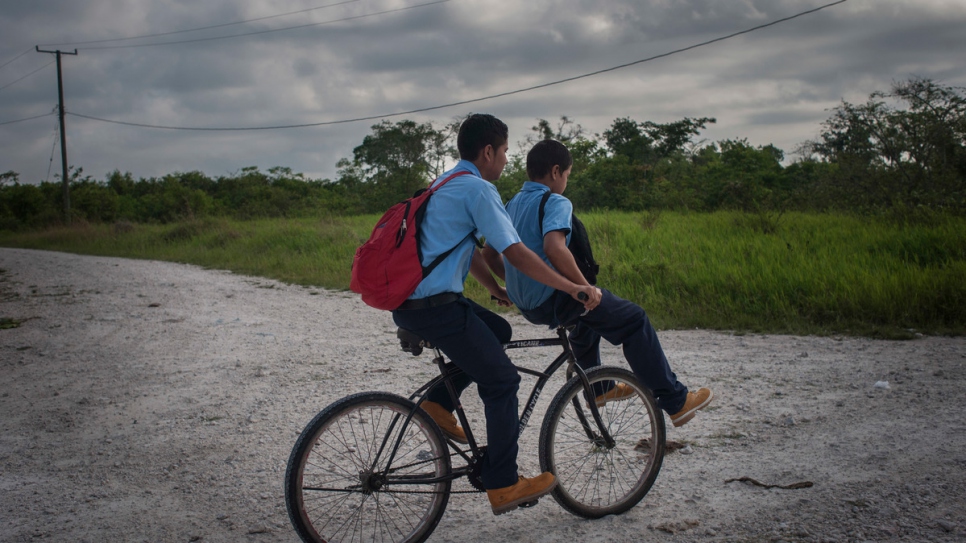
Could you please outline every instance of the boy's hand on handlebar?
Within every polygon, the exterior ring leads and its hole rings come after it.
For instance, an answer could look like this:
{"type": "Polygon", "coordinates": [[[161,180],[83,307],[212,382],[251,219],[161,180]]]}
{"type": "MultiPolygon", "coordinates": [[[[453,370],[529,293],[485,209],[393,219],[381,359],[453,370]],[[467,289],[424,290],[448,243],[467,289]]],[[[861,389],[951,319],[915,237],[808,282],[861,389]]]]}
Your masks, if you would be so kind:
{"type": "Polygon", "coordinates": [[[599,305],[602,295],[601,290],[593,286],[585,285],[578,285],[578,287],[572,294],[572,296],[583,304],[587,312],[591,311],[599,305]]]}

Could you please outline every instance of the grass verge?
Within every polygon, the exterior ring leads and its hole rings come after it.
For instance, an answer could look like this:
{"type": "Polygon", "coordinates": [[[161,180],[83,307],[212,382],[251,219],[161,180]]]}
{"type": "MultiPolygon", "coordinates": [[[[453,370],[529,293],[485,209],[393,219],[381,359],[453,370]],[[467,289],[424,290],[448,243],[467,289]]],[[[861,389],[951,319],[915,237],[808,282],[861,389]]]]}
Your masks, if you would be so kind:
{"type": "MultiPolygon", "coordinates": [[[[881,220],[828,214],[789,214],[764,229],[758,216],[732,212],[703,213],[582,213],[601,265],[600,285],[643,306],[658,329],[702,328],[767,333],[858,335],[899,339],[914,337],[917,333],[962,335],[966,330],[966,219],[949,217],[922,225],[900,225],[881,220]]],[[[276,279],[290,283],[334,289],[348,289],[350,264],[355,248],[365,240],[377,216],[246,221],[206,219],[167,225],[82,225],[24,233],[0,232],[0,245],[108,256],[175,261],[276,279]]],[[[479,301],[489,298],[473,280],[467,281],[467,295],[479,301]]]]}

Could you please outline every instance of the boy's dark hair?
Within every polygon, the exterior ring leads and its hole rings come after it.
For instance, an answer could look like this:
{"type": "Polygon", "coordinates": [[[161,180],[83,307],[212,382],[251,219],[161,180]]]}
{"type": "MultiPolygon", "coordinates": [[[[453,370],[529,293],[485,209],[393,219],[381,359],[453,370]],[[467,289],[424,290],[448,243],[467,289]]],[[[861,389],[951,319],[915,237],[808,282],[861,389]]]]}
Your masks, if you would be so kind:
{"type": "Polygon", "coordinates": [[[472,114],[463,121],[460,127],[457,138],[457,146],[461,159],[472,161],[477,159],[481,151],[488,145],[492,145],[494,149],[497,149],[508,141],[508,126],[499,119],[489,114],[472,114]]]}
{"type": "Polygon", "coordinates": [[[551,173],[553,166],[559,166],[560,170],[564,171],[571,166],[573,161],[570,153],[566,146],[558,141],[550,139],[546,139],[537,143],[533,147],[528,153],[526,163],[526,170],[530,180],[540,179],[551,173]]]}

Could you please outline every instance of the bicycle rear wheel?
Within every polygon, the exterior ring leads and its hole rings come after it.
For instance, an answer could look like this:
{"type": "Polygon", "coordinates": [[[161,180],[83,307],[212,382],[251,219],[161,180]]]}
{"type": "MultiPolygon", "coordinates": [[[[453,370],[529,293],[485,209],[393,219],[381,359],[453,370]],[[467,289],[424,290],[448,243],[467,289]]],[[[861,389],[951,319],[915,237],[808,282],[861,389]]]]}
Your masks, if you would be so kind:
{"type": "Polygon", "coordinates": [[[632,388],[636,393],[620,400],[611,401],[599,409],[604,426],[616,443],[611,447],[604,443],[589,407],[588,399],[578,375],[568,381],[552,401],[542,425],[539,449],[541,469],[555,473],[559,483],[553,492],[554,499],[568,511],[586,518],[596,518],[625,512],[641,501],[654,483],[662,465],[665,449],[665,425],[663,416],[649,391],[639,384],[633,373],[623,368],[597,367],[587,372],[588,381],[606,386],[621,383],[632,388]]]}
{"type": "Polygon", "coordinates": [[[422,409],[416,410],[408,424],[406,420],[414,405],[410,400],[388,393],[368,392],[348,396],[328,406],[309,423],[296,442],[289,459],[285,476],[285,499],[290,519],[302,540],[310,543],[367,541],[422,542],[432,533],[445,511],[451,484],[447,477],[451,472],[449,451],[438,427],[422,409]],[[397,442],[398,449],[386,468],[397,442]]]}

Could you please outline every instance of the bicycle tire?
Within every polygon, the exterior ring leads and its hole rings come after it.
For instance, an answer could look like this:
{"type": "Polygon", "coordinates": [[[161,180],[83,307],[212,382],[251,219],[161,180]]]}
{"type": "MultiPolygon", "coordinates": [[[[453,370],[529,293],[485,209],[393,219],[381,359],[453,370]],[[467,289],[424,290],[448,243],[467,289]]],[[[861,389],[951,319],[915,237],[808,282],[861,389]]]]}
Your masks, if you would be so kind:
{"type": "Polygon", "coordinates": [[[651,393],[639,383],[633,373],[623,368],[598,367],[586,372],[591,384],[611,381],[632,387],[636,393],[627,398],[610,402],[599,409],[602,421],[615,441],[613,448],[591,440],[578,418],[578,410],[585,418],[594,434],[598,433],[579,375],[575,376],[566,383],[553,399],[542,424],[539,447],[539,457],[542,470],[554,473],[559,482],[552,495],[563,508],[578,516],[591,519],[625,512],[639,503],[651,488],[661,468],[665,451],[665,425],[662,411],[658,409],[651,393]]]}
{"type": "Polygon", "coordinates": [[[294,445],[285,473],[285,498],[290,520],[305,543],[371,541],[422,542],[434,531],[444,512],[449,498],[450,479],[424,484],[393,484],[393,478],[440,478],[451,474],[450,454],[442,434],[436,423],[421,409],[416,410],[409,424],[403,424],[415,405],[410,400],[393,394],[378,392],[364,392],[342,398],[322,410],[306,427],[294,445]],[[387,458],[402,430],[404,434],[394,458],[390,478],[382,480],[379,474],[385,473],[387,458]]]}

